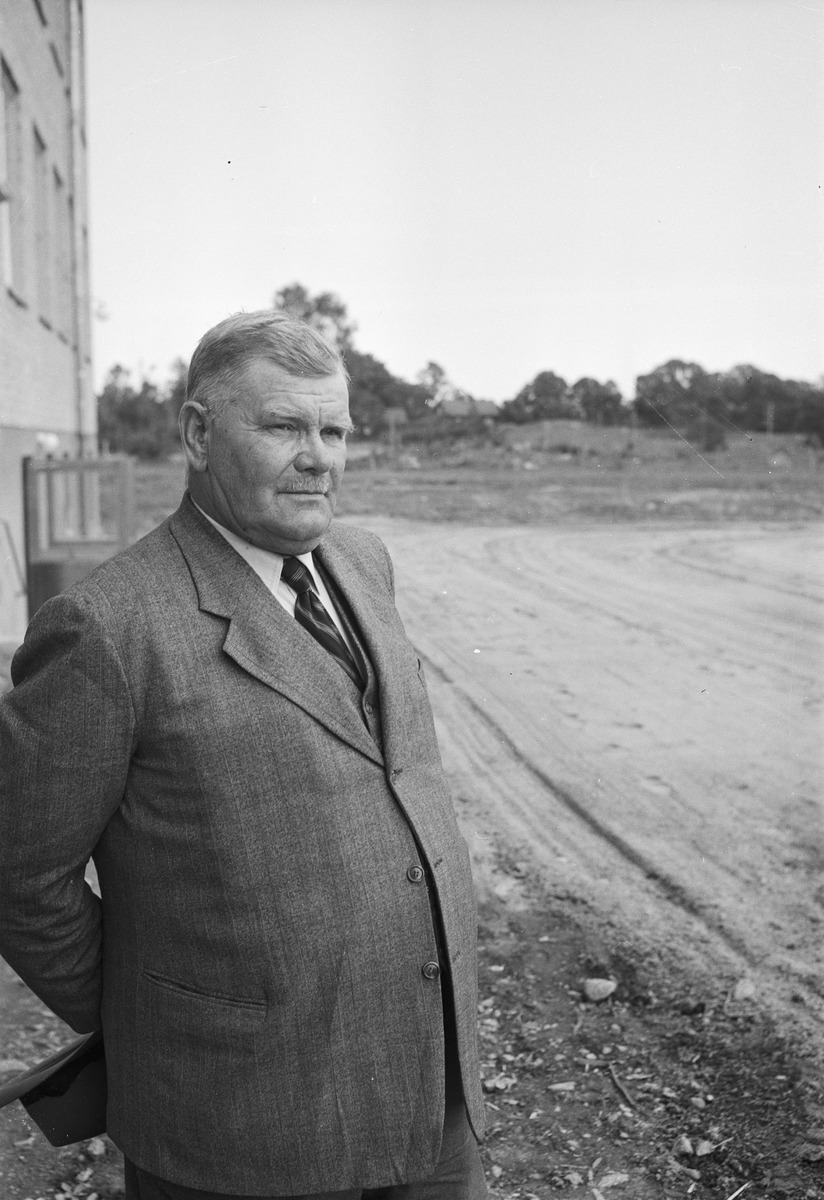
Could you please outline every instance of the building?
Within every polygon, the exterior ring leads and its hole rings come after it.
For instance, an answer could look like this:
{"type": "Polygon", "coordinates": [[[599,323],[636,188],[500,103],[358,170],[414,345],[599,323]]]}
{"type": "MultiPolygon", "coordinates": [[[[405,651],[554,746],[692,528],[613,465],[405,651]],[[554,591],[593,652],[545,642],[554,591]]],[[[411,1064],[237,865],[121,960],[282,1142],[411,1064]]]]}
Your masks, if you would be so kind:
{"type": "Polygon", "coordinates": [[[487,400],[477,400],[462,393],[457,393],[451,397],[446,397],[440,401],[437,411],[448,417],[457,418],[480,417],[494,419],[498,416],[500,410],[495,402],[487,400]]]}
{"type": "Polygon", "coordinates": [[[20,573],[25,564],[21,461],[25,455],[83,456],[96,454],[96,415],[91,376],[87,227],[86,155],[82,0],[0,0],[0,643],[19,642],[26,627],[27,607],[20,573]]]}

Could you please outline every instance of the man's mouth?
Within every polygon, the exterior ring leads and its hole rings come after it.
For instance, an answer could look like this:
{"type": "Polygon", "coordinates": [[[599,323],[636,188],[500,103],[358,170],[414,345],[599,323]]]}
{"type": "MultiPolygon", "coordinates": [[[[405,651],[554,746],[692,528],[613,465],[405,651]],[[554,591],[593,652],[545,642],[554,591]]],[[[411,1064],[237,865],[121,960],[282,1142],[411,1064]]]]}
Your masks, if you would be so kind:
{"type": "Polygon", "coordinates": [[[328,487],[294,487],[290,488],[280,489],[282,494],[303,495],[326,495],[328,491],[328,487]]]}

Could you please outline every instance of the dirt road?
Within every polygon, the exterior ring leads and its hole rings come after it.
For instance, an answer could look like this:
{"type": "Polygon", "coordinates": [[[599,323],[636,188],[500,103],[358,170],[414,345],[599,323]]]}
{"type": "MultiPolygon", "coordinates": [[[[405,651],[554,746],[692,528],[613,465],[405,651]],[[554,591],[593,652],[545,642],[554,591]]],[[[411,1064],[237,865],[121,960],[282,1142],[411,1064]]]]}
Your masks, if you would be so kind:
{"type": "Polygon", "coordinates": [[[477,847],[494,838],[522,849],[557,892],[580,892],[602,914],[647,942],[666,947],[692,970],[722,972],[731,981],[748,975],[762,996],[811,1027],[824,1022],[824,815],[822,811],[822,693],[824,689],[824,531],[819,527],[715,527],[481,528],[372,519],[367,523],[386,540],[396,562],[399,609],[424,662],[447,764],[477,847]]]}

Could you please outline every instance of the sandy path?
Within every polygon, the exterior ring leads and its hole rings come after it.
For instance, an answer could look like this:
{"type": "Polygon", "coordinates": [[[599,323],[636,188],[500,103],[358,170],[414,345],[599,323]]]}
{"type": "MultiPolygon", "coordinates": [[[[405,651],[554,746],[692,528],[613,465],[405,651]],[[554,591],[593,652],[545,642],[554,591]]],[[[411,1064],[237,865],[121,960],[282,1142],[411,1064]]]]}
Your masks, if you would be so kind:
{"type": "Polygon", "coordinates": [[[396,564],[399,608],[426,665],[447,765],[479,842],[495,833],[538,859],[554,888],[578,894],[652,942],[663,941],[697,964],[750,972],[761,987],[824,1020],[824,816],[822,812],[822,693],[824,689],[824,531],[814,527],[696,529],[624,526],[579,529],[497,529],[375,520],[368,522],[388,543],[396,564]]]}

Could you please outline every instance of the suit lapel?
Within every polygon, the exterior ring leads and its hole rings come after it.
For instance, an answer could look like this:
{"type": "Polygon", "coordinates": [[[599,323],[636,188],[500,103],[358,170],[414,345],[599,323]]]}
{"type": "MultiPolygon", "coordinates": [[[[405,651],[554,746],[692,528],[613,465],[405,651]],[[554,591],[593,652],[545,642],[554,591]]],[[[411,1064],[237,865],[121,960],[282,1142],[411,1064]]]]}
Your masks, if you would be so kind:
{"type": "Polygon", "coordinates": [[[409,648],[403,630],[392,626],[401,624],[392,597],[384,587],[370,586],[357,562],[341,542],[334,524],[314,553],[328,571],[349,605],[378,679],[384,755],[387,762],[406,761],[405,732],[406,727],[403,680],[409,675],[409,661],[403,662],[402,651],[409,648]]]}
{"type": "Polygon", "coordinates": [[[353,705],[344,673],[331,660],[327,652],[286,612],[247,563],[201,515],[187,496],[171,520],[171,531],[187,562],[198,594],[200,609],[230,621],[223,649],[243,670],[291,701],[337,736],[380,764],[382,756],[353,705]]]}

